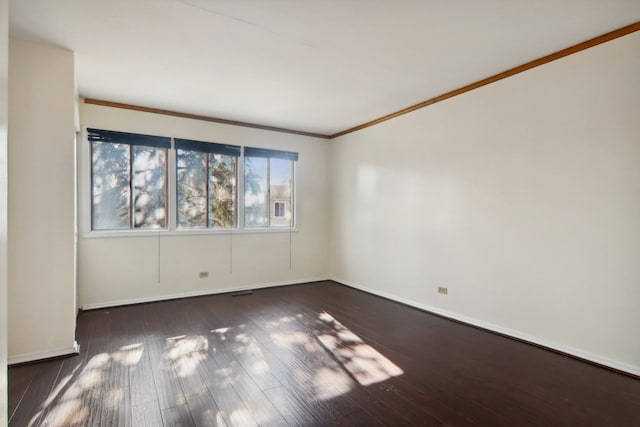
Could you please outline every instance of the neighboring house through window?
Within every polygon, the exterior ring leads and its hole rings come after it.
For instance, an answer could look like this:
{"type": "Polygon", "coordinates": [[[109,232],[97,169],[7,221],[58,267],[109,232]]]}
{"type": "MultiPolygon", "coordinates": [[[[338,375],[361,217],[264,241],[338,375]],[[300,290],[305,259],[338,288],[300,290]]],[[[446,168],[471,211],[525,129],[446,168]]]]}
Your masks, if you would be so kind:
{"type": "MultiPolygon", "coordinates": [[[[274,217],[280,218],[281,217],[285,217],[285,212],[286,202],[284,202],[274,201],[274,217]]],[[[273,199],[277,201],[277,196],[274,196],[273,199]]]]}

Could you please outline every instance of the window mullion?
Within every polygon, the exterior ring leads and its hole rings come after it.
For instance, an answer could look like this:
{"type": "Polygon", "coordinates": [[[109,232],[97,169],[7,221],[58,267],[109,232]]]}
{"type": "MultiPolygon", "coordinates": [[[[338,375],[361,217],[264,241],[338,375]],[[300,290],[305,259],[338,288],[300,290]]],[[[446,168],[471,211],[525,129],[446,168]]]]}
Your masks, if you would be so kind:
{"type": "Polygon", "coordinates": [[[206,166],[205,164],[206,172],[206,214],[205,218],[206,218],[205,228],[209,228],[210,224],[210,210],[211,206],[210,193],[210,159],[211,153],[206,153],[206,166]]]}
{"type": "Polygon", "coordinates": [[[289,226],[291,229],[294,225],[295,211],[294,213],[295,195],[295,162],[291,160],[290,165],[290,186],[289,209],[290,216],[289,221],[289,226]]]}
{"type": "Polygon", "coordinates": [[[166,229],[172,231],[177,229],[177,159],[176,150],[174,149],[172,143],[172,147],[167,150],[166,161],[166,170],[165,172],[167,181],[166,184],[166,212],[167,218],[166,225],[166,229]]]}
{"type": "Polygon", "coordinates": [[[245,171],[245,164],[244,166],[245,158],[244,153],[242,153],[241,157],[238,157],[236,163],[236,210],[237,219],[236,222],[236,227],[239,229],[245,229],[245,199],[244,201],[246,191],[245,187],[245,179],[244,175],[245,171]]]}
{"type": "Polygon", "coordinates": [[[129,184],[130,197],[129,201],[130,205],[130,229],[135,229],[135,184],[134,180],[135,176],[133,166],[134,162],[133,159],[134,153],[132,145],[129,145],[129,165],[130,169],[129,173],[130,185],[129,184]]]}
{"type": "Polygon", "coordinates": [[[270,177],[271,159],[267,157],[267,203],[268,227],[271,227],[271,192],[270,177]]]}
{"type": "Polygon", "coordinates": [[[89,216],[89,230],[94,230],[95,225],[94,222],[94,187],[94,164],[93,160],[94,150],[94,143],[89,142],[89,154],[90,184],[89,195],[90,193],[89,202],[90,206],[89,211],[90,215],[89,216]]]}

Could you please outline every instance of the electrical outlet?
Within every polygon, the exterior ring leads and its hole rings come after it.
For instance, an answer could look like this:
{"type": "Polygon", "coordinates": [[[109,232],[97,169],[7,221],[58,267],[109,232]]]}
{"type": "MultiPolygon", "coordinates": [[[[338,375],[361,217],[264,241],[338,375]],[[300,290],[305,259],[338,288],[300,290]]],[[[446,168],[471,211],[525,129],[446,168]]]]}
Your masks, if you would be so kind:
{"type": "Polygon", "coordinates": [[[209,277],[209,272],[200,272],[199,275],[200,278],[205,278],[209,277]]]}
{"type": "Polygon", "coordinates": [[[446,287],[438,287],[438,293],[443,294],[448,294],[448,288],[446,287]]]}

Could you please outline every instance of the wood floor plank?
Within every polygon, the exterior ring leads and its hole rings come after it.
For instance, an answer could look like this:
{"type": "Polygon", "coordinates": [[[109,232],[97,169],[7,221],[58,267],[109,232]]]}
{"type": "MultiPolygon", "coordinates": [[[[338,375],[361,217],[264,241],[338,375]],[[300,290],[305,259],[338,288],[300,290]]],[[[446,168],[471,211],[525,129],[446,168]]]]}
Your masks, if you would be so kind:
{"type": "Polygon", "coordinates": [[[327,425],[329,420],[325,413],[321,411],[319,405],[312,400],[291,392],[283,386],[279,386],[265,391],[265,394],[279,410],[290,425],[305,426],[327,425]]]}
{"type": "Polygon", "coordinates": [[[233,354],[235,359],[244,369],[257,385],[263,390],[279,386],[281,385],[276,375],[272,372],[273,368],[266,359],[264,355],[267,350],[255,337],[256,330],[249,325],[245,325],[231,340],[220,341],[226,335],[215,332],[210,335],[210,340],[211,344],[214,348],[223,349],[233,354]]]}
{"type": "MultiPolygon", "coordinates": [[[[131,426],[131,410],[128,386],[120,388],[104,389],[94,388],[87,391],[83,397],[83,403],[82,407],[86,409],[87,416],[82,425],[91,426],[131,426]]],[[[70,419],[74,418],[72,413],[70,419]]]]}
{"type": "Polygon", "coordinates": [[[31,381],[9,421],[9,425],[16,426],[38,425],[42,416],[47,409],[46,404],[60,371],[62,364],[61,359],[39,363],[31,381]]]}
{"type": "Polygon", "coordinates": [[[209,356],[208,345],[208,341],[205,336],[197,335],[186,335],[167,339],[167,349],[165,353],[167,357],[167,362],[173,369],[175,375],[182,389],[182,393],[186,397],[193,395],[200,394],[207,390],[206,384],[197,369],[197,365],[209,356]]]}
{"type": "Polygon", "coordinates": [[[85,370],[86,360],[86,354],[80,354],[80,355],[69,357],[62,360],[62,364],[56,380],[48,399],[41,421],[41,426],[58,425],[71,425],[82,420],[82,415],[78,416],[76,409],[83,405],[82,397],[85,396],[82,389],[79,384],[83,384],[83,387],[90,387],[92,381],[88,381],[84,382],[84,377],[88,374],[85,370]]]}
{"type": "Polygon", "coordinates": [[[161,426],[163,423],[162,417],[158,403],[156,400],[152,400],[132,406],[132,427],[154,427],[161,426]]]}
{"type": "Polygon", "coordinates": [[[157,402],[155,385],[153,371],[149,355],[149,349],[144,345],[137,349],[140,355],[131,356],[138,360],[132,360],[129,366],[129,378],[132,407],[150,402],[157,402]]]}
{"type": "Polygon", "coordinates": [[[40,369],[40,366],[36,364],[32,364],[13,368],[12,377],[15,380],[9,381],[8,388],[8,414],[10,420],[25,394],[30,384],[40,369]]]}
{"type": "Polygon", "coordinates": [[[155,339],[147,342],[146,347],[147,349],[155,386],[155,392],[161,410],[184,404],[186,400],[182,391],[182,388],[177,377],[171,361],[167,352],[168,348],[164,339],[155,339]]]}
{"type": "Polygon", "coordinates": [[[217,360],[216,353],[210,356],[197,366],[206,382],[207,387],[214,399],[220,412],[220,415],[228,425],[256,426],[259,425],[249,408],[238,393],[233,383],[233,378],[229,368],[217,360]]]}
{"type": "Polygon", "coordinates": [[[189,408],[186,404],[184,404],[168,408],[162,411],[162,415],[163,425],[166,427],[194,427],[195,425],[191,416],[189,408]]]}
{"type": "Polygon", "coordinates": [[[92,338],[87,349],[87,358],[86,365],[89,365],[99,372],[99,376],[100,386],[106,389],[127,387],[129,384],[129,367],[126,363],[130,353],[125,346],[121,345],[123,342],[119,340],[112,340],[108,337],[92,338]]]}
{"type": "Polygon", "coordinates": [[[203,393],[187,397],[187,403],[191,413],[194,423],[198,427],[226,427],[227,425],[218,406],[213,397],[208,391],[203,393]]]}
{"type": "Polygon", "coordinates": [[[213,356],[223,372],[226,381],[231,384],[241,400],[257,423],[262,426],[274,425],[274,426],[287,424],[286,423],[279,411],[267,397],[237,360],[230,349],[223,349],[216,352],[213,356]]]}

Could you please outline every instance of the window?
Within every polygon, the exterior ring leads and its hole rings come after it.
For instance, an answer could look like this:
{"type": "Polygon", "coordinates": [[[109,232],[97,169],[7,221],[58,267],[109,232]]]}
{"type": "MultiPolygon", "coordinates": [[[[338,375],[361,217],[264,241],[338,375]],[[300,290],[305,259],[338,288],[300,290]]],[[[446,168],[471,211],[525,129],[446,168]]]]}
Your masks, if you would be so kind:
{"type": "Polygon", "coordinates": [[[171,147],[169,138],[94,129],[88,129],[89,140],[91,148],[91,191],[92,211],[91,226],[93,230],[111,230],[145,228],[167,228],[167,150],[171,147]]]}
{"type": "Polygon", "coordinates": [[[291,226],[295,225],[293,212],[294,178],[294,162],[298,160],[298,153],[245,147],[244,152],[244,221],[245,227],[264,227],[291,226]]]}
{"type": "Polygon", "coordinates": [[[294,152],[228,145],[216,143],[87,128],[90,157],[90,229],[96,231],[109,231],[163,229],[174,232],[184,230],[238,229],[239,223],[244,229],[261,228],[283,228],[295,226],[295,166],[299,153],[294,152]]]}
{"type": "Polygon", "coordinates": [[[175,139],[176,157],[177,203],[177,224],[179,228],[231,228],[236,227],[237,221],[236,185],[237,173],[237,159],[240,155],[240,147],[180,139],[175,139]]]}

